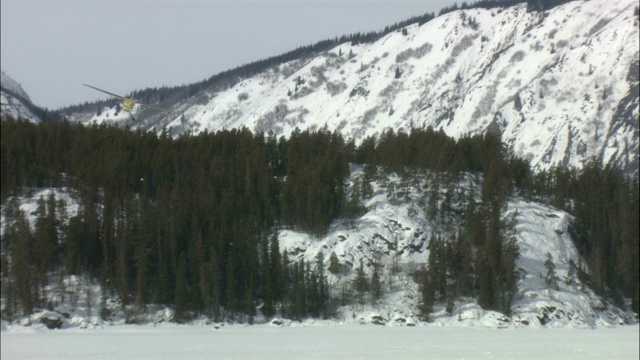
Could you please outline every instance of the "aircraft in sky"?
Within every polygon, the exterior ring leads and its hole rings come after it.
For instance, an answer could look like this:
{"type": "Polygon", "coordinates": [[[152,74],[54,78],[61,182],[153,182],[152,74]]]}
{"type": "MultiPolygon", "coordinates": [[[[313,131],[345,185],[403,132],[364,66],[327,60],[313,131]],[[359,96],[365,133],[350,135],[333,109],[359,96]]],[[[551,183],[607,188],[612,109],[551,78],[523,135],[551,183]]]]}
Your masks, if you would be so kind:
{"type": "Polygon", "coordinates": [[[173,112],[170,110],[157,107],[141,103],[134,100],[133,94],[131,98],[121,96],[87,84],[83,84],[83,85],[96,90],[102,92],[119,99],[123,101],[122,109],[130,113],[133,108],[136,104],[152,109],[159,111],[171,113],[173,112]]]}

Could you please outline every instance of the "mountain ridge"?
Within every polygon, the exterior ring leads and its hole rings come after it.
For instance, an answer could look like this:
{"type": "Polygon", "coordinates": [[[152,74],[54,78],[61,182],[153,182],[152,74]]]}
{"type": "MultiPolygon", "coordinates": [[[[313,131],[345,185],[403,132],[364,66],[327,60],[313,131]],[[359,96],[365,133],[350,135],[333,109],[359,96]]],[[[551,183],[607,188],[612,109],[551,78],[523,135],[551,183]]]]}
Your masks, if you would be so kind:
{"type": "Polygon", "coordinates": [[[638,41],[638,21],[634,11],[635,2],[628,0],[606,1],[570,1],[545,12],[529,11],[526,4],[491,9],[475,8],[452,11],[422,24],[418,22],[393,31],[370,43],[342,43],[315,56],[297,58],[245,77],[240,76],[190,91],[179,100],[160,100],[161,96],[149,95],[150,101],[172,109],[176,115],[166,115],[140,109],[132,116],[104,103],[85,111],[63,112],[73,121],[85,123],[125,123],[136,129],[159,132],[166,130],[173,135],[245,127],[253,131],[287,135],[296,128],[336,130],[358,142],[369,136],[377,136],[388,129],[435,128],[455,137],[489,131],[501,133],[503,140],[515,154],[530,161],[535,169],[546,169],[555,165],[580,167],[592,158],[600,158],[604,164],[614,163],[632,175],[638,171],[638,41]]]}
{"type": "Polygon", "coordinates": [[[0,91],[1,103],[0,114],[3,118],[8,117],[25,119],[29,121],[37,123],[41,121],[41,117],[36,114],[42,111],[33,104],[29,96],[19,83],[2,71],[0,81],[1,86],[0,91]]]}

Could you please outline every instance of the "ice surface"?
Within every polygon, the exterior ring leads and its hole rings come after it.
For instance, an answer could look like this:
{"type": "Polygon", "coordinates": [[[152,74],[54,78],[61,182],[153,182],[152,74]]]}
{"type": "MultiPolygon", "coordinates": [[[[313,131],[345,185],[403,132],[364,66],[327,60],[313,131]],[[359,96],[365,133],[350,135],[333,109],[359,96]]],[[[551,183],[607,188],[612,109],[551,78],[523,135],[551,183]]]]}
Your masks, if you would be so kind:
{"type": "Polygon", "coordinates": [[[29,328],[21,332],[12,329],[1,333],[2,347],[1,354],[2,360],[35,359],[152,359],[156,360],[171,359],[333,359],[514,359],[639,359],[639,326],[631,326],[593,330],[559,329],[510,329],[506,330],[420,326],[414,328],[350,325],[294,326],[287,327],[227,325],[217,330],[209,326],[184,326],[167,324],[158,327],[129,325],[107,327],[102,329],[87,330],[69,329],[52,331],[29,328]]]}

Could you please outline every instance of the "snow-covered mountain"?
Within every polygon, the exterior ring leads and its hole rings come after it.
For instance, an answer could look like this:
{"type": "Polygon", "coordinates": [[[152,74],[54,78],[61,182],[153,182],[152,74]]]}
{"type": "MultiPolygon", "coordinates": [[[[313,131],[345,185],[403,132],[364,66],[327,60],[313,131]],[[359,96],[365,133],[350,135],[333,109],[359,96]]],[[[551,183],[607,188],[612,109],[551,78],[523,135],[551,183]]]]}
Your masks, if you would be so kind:
{"type": "Polygon", "coordinates": [[[287,135],[296,128],[336,130],[358,141],[389,129],[411,129],[431,126],[455,137],[469,133],[498,132],[516,154],[529,160],[538,170],[556,164],[579,167],[592,156],[602,157],[605,163],[616,162],[630,173],[638,172],[639,60],[639,30],[636,0],[591,0],[569,2],[544,12],[529,11],[525,3],[506,8],[467,9],[450,12],[421,25],[417,23],[386,35],[371,43],[342,43],[325,51],[275,65],[254,75],[226,77],[219,81],[207,81],[187,92],[180,88],[185,95],[156,103],[174,110],[173,115],[138,109],[133,123],[129,114],[117,112],[114,102],[103,103],[100,109],[67,111],[68,118],[81,122],[128,122],[132,127],[159,132],[166,128],[172,134],[243,127],[253,130],[287,135]]]}
{"type": "Polygon", "coordinates": [[[16,119],[21,118],[33,122],[40,122],[41,118],[36,113],[37,111],[35,106],[28,95],[17,81],[16,81],[9,76],[2,70],[0,82],[1,86],[0,97],[0,117],[4,118],[8,116],[16,119]]]}

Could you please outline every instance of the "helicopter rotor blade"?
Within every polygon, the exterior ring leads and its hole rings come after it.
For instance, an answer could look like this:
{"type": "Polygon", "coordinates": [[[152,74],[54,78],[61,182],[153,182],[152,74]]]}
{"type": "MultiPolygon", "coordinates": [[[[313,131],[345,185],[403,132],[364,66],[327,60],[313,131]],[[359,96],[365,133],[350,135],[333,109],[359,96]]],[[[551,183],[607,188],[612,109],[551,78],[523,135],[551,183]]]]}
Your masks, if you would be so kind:
{"type": "Polygon", "coordinates": [[[120,99],[126,99],[125,97],[109,92],[87,84],[83,84],[83,85],[93,89],[107,94],[120,99]]]}

